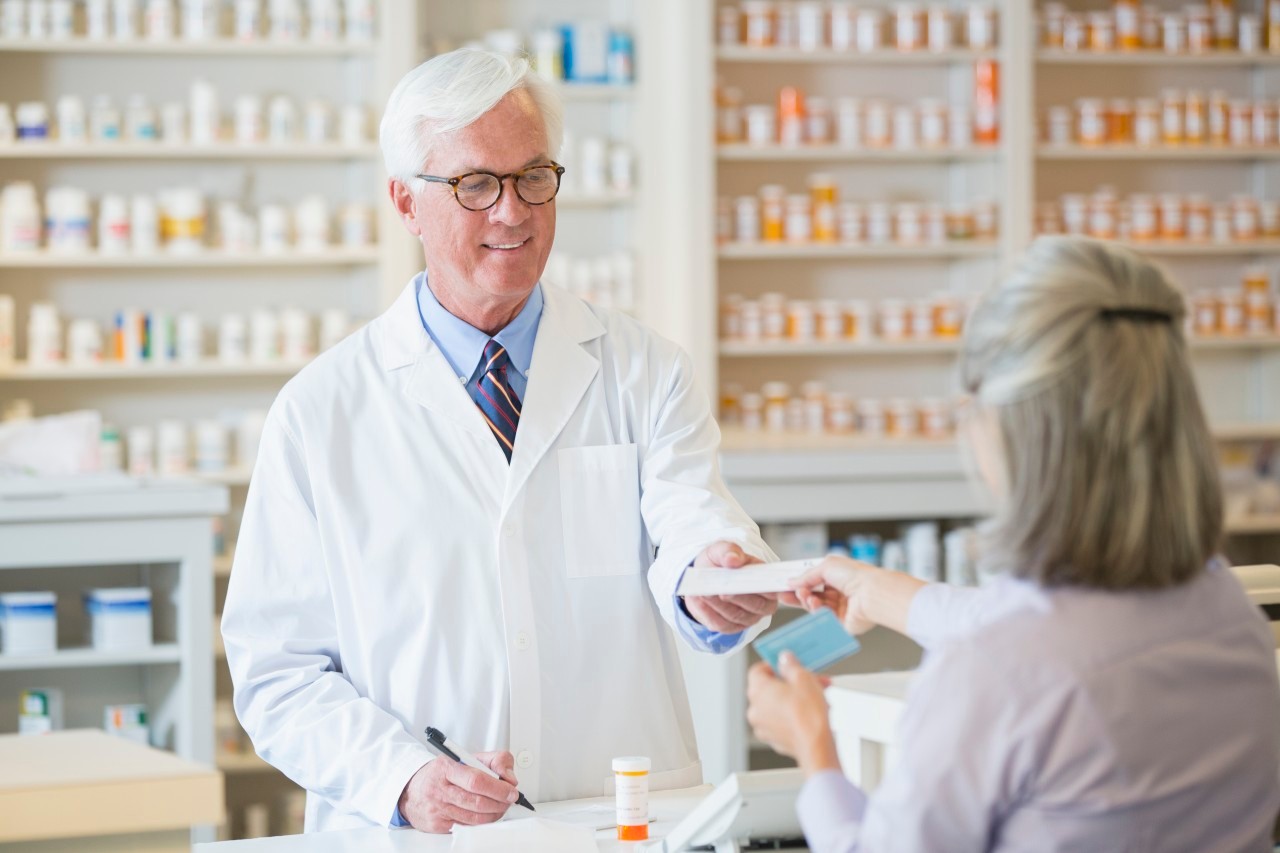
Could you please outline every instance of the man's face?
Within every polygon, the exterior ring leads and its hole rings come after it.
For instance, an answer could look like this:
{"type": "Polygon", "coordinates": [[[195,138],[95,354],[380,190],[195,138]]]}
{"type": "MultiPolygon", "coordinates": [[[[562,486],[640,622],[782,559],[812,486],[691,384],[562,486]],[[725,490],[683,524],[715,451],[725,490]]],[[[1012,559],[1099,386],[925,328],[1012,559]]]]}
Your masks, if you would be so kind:
{"type": "MultiPolygon", "coordinates": [[[[424,248],[428,273],[434,290],[451,294],[454,301],[479,306],[497,306],[522,302],[539,280],[552,246],[556,219],[555,202],[529,206],[517,196],[513,179],[507,179],[498,203],[484,211],[471,211],[460,206],[449,184],[409,181],[411,204],[397,197],[397,205],[409,230],[417,235],[424,248]]],[[[544,124],[535,103],[526,91],[518,90],[505,96],[496,106],[469,127],[437,137],[423,173],[448,178],[477,170],[501,175],[550,162],[544,124]]]]}

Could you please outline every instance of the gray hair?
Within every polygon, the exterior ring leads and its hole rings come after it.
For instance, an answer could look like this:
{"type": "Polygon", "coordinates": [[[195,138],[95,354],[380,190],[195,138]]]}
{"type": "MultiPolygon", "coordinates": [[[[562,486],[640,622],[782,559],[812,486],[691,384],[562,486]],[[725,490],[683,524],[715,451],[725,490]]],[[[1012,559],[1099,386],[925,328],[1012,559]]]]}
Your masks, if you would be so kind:
{"type": "Polygon", "coordinates": [[[477,48],[463,48],[431,58],[404,75],[391,93],[379,129],[379,139],[387,171],[391,177],[406,182],[424,169],[435,136],[465,128],[480,118],[511,92],[522,89],[529,93],[543,118],[547,141],[547,156],[557,158],[563,139],[563,107],[553,83],[533,71],[528,60],[477,48]]]}
{"type": "Polygon", "coordinates": [[[988,567],[1050,586],[1069,585],[1111,589],[1160,588],[1178,585],[1199,573],[1221,544],[1223,503],[1214,447],[1194,383],[1183,331],[1184,301],[1160,268],[1120,246],[1086,238],[1038,238],[1011,276],[985,294],[967,324],[961,360],[961,380],[980,405],[994,410],[1002,451],[1004,491],[985,538],[988,567]]]}

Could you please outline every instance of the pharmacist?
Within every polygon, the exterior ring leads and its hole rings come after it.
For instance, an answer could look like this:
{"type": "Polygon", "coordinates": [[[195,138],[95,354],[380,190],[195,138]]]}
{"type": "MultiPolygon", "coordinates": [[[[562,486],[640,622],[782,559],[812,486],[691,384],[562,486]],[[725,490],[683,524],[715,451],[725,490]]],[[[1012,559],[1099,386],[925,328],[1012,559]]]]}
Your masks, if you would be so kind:
{"type": "Polygon", "coordinates": [[[773,557],[721,482],[717,460],[718,431],[686,354],[625,316],[596,308],[539,280],[555,234],[562,111],[555,92],[521,61],[476,49],[436,57],[405,75],[390,97],[380,132],[392,200],[406,229],[422,244],[426,265],[387,312],[315,361],[283,389],[268,415],[245,509],[222,625],[239,718],[261,756],[307,790],[306,828],[320,830],[403,824],[434,832],[498,819],[519,790],[535,803],[601,795],[609,791],[613,756],[650,756],[654,789],[700,785],[702,777],[674,634],[697,650],[724,654],[757,634],[778,604],[771,596],[678,599],[675,585],[690,563],[735,567],[773,557]],[[429,725],[487,760],[501,781],[433,754],[425,745],[429,725]]]}

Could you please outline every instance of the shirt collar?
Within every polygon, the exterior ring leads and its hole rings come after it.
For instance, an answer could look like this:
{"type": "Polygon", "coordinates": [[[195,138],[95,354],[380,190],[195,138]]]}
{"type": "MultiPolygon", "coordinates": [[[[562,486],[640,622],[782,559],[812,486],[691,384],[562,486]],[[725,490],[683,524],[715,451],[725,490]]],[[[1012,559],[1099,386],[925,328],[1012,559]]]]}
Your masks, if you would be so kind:
{"type": "MultiPolygon", "coordinates": [[[[425,271],[420,274],[417,299],[421,321],[427,332],[446,357],[457,376],[469,378],[477,368],[490,336],[452,314],[441,305],[430,288],[425,271]]],[[[531,362],[538,327],[544,301],[540,282],[535,287],[525,305],[514,319],[493,337],[506,349],[513,367],[523,376],[527,376],[531,362]]]]}

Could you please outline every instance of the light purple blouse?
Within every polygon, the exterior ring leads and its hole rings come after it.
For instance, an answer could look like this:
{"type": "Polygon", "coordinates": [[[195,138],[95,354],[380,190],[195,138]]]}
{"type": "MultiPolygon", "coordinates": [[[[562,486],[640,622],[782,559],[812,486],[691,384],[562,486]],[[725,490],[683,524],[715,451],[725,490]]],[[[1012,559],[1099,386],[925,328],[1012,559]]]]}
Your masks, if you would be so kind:
{"type": "Polygon", "coordinates": [[[1111,593],[1077,589],[1045,590],[1026,582],[1006,578],[978,591],[933,584],[919,591],[909,613],[909,633],[928,650],[902,715],[897,762],[870,797],[833,770],[807,780],[797,806],[810,848],[817,853],[892,851],[1270,851],[1272,828],[1280,806],[1280,692],[1272,632],[1229,570],[1215,565],[1182,587],[1154,592],[1111,593]]]}

